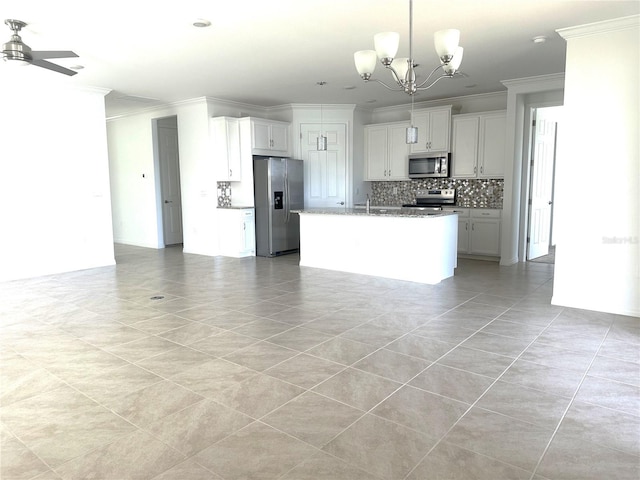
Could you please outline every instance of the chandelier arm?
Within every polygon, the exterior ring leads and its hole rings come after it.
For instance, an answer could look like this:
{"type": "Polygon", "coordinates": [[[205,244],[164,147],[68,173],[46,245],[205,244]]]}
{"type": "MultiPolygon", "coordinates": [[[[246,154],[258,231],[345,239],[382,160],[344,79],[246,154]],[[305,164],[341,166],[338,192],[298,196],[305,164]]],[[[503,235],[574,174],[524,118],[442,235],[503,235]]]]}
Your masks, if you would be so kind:
{"type": "Polygon", "coordinates": [[[446,74],[444,74],[439,77],[435,79],[432,83],[425,87],[423,87],[424,83],[426,83],[427,82],[423,82],[420,86],[416,87],[417,90],[426,90],[430,88],[435,85],[438,81],[444,78],[450,78],[453,76],[446,74]]]}
{"type": "MultiPolygon", "coordinates": [[[[423,82],[416,86],[416,88],[420,88],[428,82],[436,71],[439,69],[444,67],[444,65],[438,65],[432,70],[423,82]]],[[[441,78],[443,77],[438,77],[438,81],[441,78]]],[[[430,85],[431,86],[436,83],[435,82],[430,85]]],[[[448,75],[443,75],[446,76],[448,75]]],[[[425,87],[428,88],[430,87],[425,87]]]]}
{"type": "Polygon", "coordinates": [[[370,77],[369,81],[374,81],[378,83],[386,88],[391,91],[404,91],[404,88],[394,88],[389,86],[383,82],[377,79],[371,78],[370,77]]]}
{"type": "Polygon", "coordinates": [[[393,77],[397,84],[401,86],[403,85],[403,81],[401,81],[399,76],[395,69],[390,65],[384,67],[388,69],[392,72],[393,77]]]}

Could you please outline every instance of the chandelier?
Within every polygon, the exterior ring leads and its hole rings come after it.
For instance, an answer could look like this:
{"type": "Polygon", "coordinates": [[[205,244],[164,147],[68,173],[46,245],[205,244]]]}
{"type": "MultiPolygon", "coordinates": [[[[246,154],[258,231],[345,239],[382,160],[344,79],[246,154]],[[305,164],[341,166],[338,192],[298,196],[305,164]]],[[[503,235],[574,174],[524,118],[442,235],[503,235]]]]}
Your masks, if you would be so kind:
{"type": "Polygon", "coordinates": [[[418,66],[413,59],[413,0],[409,0],[409,58],[395,58],[399,45],[399,34],[395,32],[378,33],[374,37],[375,50],[363,50],[354,53],[355,66],[362,79],[366,82],[372,79],[392,91],[403,91],[412,96],[419,91],[426,90],[430,88],[443,78],[450,78],[455,75],[461,63],[464,49],[458,45],[460,34],[459,30],[452,29],[440,30],[434,34],[434,43],[440,62],[421,83],[417,83],[415,69],[418,66]],[[375,69],[377,58],[391,73],[398,87],[390,86],[379,80],[371,77],[375,69]],[[435,73],[442,68],[443,73],[429,84],[427,84],[435,73]]]}

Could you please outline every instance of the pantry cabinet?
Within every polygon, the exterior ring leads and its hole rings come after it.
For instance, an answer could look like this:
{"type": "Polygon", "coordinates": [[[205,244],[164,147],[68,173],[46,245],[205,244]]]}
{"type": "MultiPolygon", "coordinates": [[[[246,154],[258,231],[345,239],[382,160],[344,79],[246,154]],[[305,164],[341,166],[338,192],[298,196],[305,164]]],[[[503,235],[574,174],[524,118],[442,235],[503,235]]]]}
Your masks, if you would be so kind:
{"type": "Polygon", "coordinates": [[[255,213],[254,208],[218,208],[218,225],[219,255],[239,258],[241,257],[255,256],[255,213]]]}
{"type": "Polygon", "coordinates": [[[475,114],[454,115],[452,122],[452,178],[504,178],[506,155],[505,157],[506,137],[506,111],[501,111],[475,114]]]}
{"type": "Polygon", "coordinates": [[[452,112],[452,106],[416,110],[413,115],[413,125],[418,128],[418,143],[411,145],[411,153],[419,153],[440,152],[445,153],[450,151],[450,136],[452,112]]]}
{"type": "Polygon", "coordinates": [[[289,124],[284,122],[280,122],[254,118],[251,118],[252,149],[257,154],[289,156],[290,152],[289,143],[289,124]]]}
{"type": "Polygon", "coordinates": [[[393,181],[408,180],[408,160],[409,146],[406,142],[406,128],[410,125],[407,121],[382,124],[370,125],[365,127],[365,165],[364,180],[369,181],[393,181]]]}
{"type": "Polygon", "coordinates": [[[210,136],[212,144],[213,155],[213,159],[215,163],[216,177],[216,181],[241,181],[242,177],[240,139],[240,128],[238,119],[229,117],[218,117],[210,119],[210,136]]]}
{"type": "Polygon", "coordinates": [[[501,210],[497,209],[449,207],[444,210],[452,211],[458,214],[458,253],[463,254],[498,257],[500,256],[501,210]]]}

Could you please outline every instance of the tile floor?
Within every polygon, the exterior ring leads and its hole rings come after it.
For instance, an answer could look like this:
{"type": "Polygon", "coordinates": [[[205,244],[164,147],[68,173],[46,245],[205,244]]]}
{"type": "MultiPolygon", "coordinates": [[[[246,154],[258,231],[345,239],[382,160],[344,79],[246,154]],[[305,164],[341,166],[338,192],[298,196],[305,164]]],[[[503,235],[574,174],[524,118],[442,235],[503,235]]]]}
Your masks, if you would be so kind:
{"type": "Polygon", "coordinates": [[[339,480],[519,479],[540,480],[635,479],[640,476],[640,319],[550,306],[553,265],[528,263],[505,268],[490,262],[462,260],[454,278],[432,286],[298,267],[296,257],[234,259],[183,254],[179,248],[156,250],[116,245],[117,266],[5,283],[0,290],[1,393],[1,479],[78,479],[232,480],[236,479],[339,480]]]}

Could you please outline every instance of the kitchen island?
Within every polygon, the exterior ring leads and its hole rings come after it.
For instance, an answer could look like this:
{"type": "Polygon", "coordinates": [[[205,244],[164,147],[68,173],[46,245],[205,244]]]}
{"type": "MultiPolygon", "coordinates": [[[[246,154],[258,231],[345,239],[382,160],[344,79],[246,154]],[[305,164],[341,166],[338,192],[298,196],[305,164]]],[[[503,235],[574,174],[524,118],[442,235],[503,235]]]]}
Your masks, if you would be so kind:
{"type": "Polygon", "coordinates": [[[376,276],[429,284],[435,284],[452,276],[457,265],[457,214],[450,212],[408,212],[390,209],[373,209],[368,213],[362,209],[338,209],[315,209],[291,211],[300,215],[300,265],[304,266],[376,276]]]}

